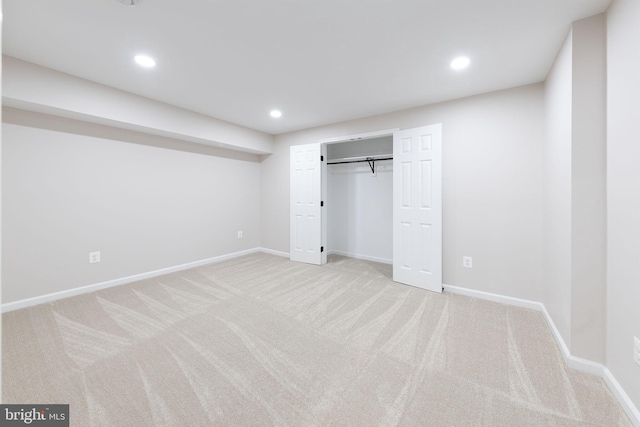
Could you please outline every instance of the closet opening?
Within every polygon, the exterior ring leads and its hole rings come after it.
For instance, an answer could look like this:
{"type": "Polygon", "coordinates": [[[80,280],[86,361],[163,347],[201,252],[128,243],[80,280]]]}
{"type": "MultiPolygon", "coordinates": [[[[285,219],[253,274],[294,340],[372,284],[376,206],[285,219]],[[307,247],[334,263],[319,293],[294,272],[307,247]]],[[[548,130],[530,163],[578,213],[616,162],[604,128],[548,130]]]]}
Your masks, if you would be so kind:
{"type": "Polygon", "coordinates": [[[325,142],[327,150],[326,173],[326,201],[325,205],[328,255],[333,254],[389,264],[393,264],[393,131],[386,134],[366,137],[356,136],[338,141],[325,142]]]}

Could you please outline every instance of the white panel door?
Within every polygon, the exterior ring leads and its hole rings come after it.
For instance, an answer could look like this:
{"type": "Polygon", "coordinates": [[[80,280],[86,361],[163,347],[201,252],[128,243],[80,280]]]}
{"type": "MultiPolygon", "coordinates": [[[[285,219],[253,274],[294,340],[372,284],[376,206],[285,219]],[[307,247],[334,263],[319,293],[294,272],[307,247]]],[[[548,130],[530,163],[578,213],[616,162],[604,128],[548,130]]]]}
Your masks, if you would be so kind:
{"type": "Polygon", "coordinates": [[[290,201],[291,205],[290,214],[290,260],[320,265],[322,264],[323,256],[321,249],[322,243],[321,186],[321,143],[292,146],[290,152],[290,201]]]}
{"type": "Polygon", "coordinates": [[[393,156],[393,280],[402,283],[442,293],[442,163],[441,124],[394,132],[393,156]]]}

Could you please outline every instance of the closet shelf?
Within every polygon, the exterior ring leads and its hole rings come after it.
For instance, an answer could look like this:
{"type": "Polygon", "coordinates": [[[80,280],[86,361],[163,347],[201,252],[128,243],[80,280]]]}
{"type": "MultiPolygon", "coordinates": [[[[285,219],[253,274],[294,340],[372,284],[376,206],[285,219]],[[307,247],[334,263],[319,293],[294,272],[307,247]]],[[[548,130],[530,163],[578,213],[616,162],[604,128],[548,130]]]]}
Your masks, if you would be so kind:
{"type": "Polygon", "coordinates": [[[358,157],[338,159],[329,160],[327,163],[329,165],[339,164],[356,163],[367,162],[371,169],[372,173],[375,173],[375,162],[378,161],[389,160],[393,160],[393,156],[390,154],[386,155],[380,155],[364,157],[358,157]]]}

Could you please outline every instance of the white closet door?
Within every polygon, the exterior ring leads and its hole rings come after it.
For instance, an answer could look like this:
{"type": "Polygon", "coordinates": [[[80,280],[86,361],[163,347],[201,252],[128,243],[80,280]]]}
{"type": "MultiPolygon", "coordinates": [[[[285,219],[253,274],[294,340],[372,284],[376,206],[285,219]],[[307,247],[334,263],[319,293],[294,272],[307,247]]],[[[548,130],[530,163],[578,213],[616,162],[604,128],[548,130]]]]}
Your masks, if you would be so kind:
{"type": "Polygon", "coordinates": [[[290,260],[321,265],[323,258],[321,250],[322,243],[321,186],[321,143],[293,146],[290,150],[290,198],[291,202],[290,217],[290,260]]]}
{"type": "Polygon", "coordinates": [[[394,132],[393,167],[393,280],[402,283],[442,293],[442,165],[441,124],[394,132]]]}

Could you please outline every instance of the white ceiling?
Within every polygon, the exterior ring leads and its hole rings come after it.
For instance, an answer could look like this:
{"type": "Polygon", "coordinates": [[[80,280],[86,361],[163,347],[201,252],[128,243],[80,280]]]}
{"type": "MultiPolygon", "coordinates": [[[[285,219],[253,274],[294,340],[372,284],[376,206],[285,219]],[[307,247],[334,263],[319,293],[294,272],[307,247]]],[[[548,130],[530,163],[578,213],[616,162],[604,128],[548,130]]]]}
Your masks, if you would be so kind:
{"type": "Polygon", "coordinates": [[[231,122],[275,134],[543,81],[573,21],[605,11],[611,0],[175,0],[140,0],[136,7],[126,7],[118,0],[4,0],[3,52],[14,57],[231,122]],[[141,69],[132,60],[137,53],[146,53],[156,58],[157,66],[151,70],[141,69]],[[471,66],[461,73],[448,68],[452,58],[463,53],[471,58],[471,66]],[[275,121],[268,114],[274,107],[282,110],[283,116],[275,121]]]}

